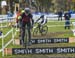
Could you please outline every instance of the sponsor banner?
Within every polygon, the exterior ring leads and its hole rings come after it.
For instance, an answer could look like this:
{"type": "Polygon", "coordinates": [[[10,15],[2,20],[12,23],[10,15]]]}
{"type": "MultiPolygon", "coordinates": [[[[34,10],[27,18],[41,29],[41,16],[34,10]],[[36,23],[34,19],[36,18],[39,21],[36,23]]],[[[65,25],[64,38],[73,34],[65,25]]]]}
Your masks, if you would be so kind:
{"type": "Polygon", "coordinates": [[[36,44],[49,43],[69,43],[69,38],[43,38],[39,39],[33,39],[31,40],[32,44],[36,44]]]}
{"type": "Polygon", "coordinates": [[[12,48],[12,54],[15,55],[30,54],[61,54],[66,53],[64,54],[69,53],[75,53],[75,47],[57,47],[53,48],[27,48],[29,49],[21,48],[12,48]]]}

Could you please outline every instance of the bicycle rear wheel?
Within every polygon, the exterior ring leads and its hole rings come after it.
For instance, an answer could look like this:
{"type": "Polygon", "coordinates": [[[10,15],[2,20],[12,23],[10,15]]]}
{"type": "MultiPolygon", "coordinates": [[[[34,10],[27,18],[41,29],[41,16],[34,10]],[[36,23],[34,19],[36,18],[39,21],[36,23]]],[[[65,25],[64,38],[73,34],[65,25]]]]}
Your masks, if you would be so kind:
{"type": "Polygon", "coordinates": [[[48,31],[48,29],[47,25],[43,25],[41,29],[41,35],[46,35],[48,31]]]}

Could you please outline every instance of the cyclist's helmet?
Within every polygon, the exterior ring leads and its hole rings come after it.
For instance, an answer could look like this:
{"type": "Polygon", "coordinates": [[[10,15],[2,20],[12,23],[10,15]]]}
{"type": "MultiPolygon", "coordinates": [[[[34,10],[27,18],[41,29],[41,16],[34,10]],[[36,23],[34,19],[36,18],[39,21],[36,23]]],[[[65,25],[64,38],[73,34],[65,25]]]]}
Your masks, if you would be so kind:
{"type": "Polygon", "coordinates": [[[29,14],[30,12],[30,8],[25,8],[25,13],[29,14]]]}

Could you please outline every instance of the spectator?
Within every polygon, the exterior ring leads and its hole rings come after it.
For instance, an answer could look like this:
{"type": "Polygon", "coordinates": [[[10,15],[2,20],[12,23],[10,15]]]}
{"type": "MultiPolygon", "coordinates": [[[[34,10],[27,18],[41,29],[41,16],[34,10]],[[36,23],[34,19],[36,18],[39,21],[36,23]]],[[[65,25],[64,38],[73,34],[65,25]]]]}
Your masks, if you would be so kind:
{"type": "Polygon", "coordinates": [[[58,14],[58,21],[61,20],[62,22],[62,11],[59,11],[58,14]]]}
{"type": "Polygon", "coordinates": [[[7,18],[9,22],[9,26],[13,25],[12,24],[12,18],[9,18],[13,16],[13,15],[10,10],[7,12],[7,18]]]}
{"type": "Polygon", "coordinates": [[[70,22],[71,14],[67,12],[64,14],[65,22],[65,30],[66,28],[70,29],[70,22]]]}
{"type": "Polygon", "coordinates": [[[17,25],[17,28],[19,26],[20,28],[20,20],[19,22],[18,18],[21,14],[21,9],[19,9],[17,13],[16,21],[17,25]]]}
{"type": "Polygon", "coordinates": [[[7,13],[8,17],[12,17],[14,15],[10,12],[12,11],[8,11],[7,13]]]}
{"type": "MultiPolygon", "coordinates": [[[[21,24],[21,19],[19,20],[21,13],[21,9],[19,9],[17,13],[16,21],[16,25],[19,29],[20,30],[19,35],[20,38],[21,36],[21,28],[22,22],[21,24]]],[[[21,42],[20,41],[20,43],[21,43],[21,42]]]]}

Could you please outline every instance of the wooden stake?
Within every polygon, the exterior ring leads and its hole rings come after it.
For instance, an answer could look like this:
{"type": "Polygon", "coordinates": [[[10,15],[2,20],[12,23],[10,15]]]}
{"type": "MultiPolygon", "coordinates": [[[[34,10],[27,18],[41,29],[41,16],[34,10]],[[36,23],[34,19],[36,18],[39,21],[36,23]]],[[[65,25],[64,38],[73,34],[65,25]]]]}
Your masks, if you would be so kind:
{"type": "Polygon", "coordinates": [[[4,52],[6,56],[8,55],[12,55],[12,49],[10,48],[6,48],[5,47],[4,52]]]}
{"type": "Polygon", "coordinates": [[[69,37],[69,43],[74,43],[75,41],[75,37],[69,37]]]}

